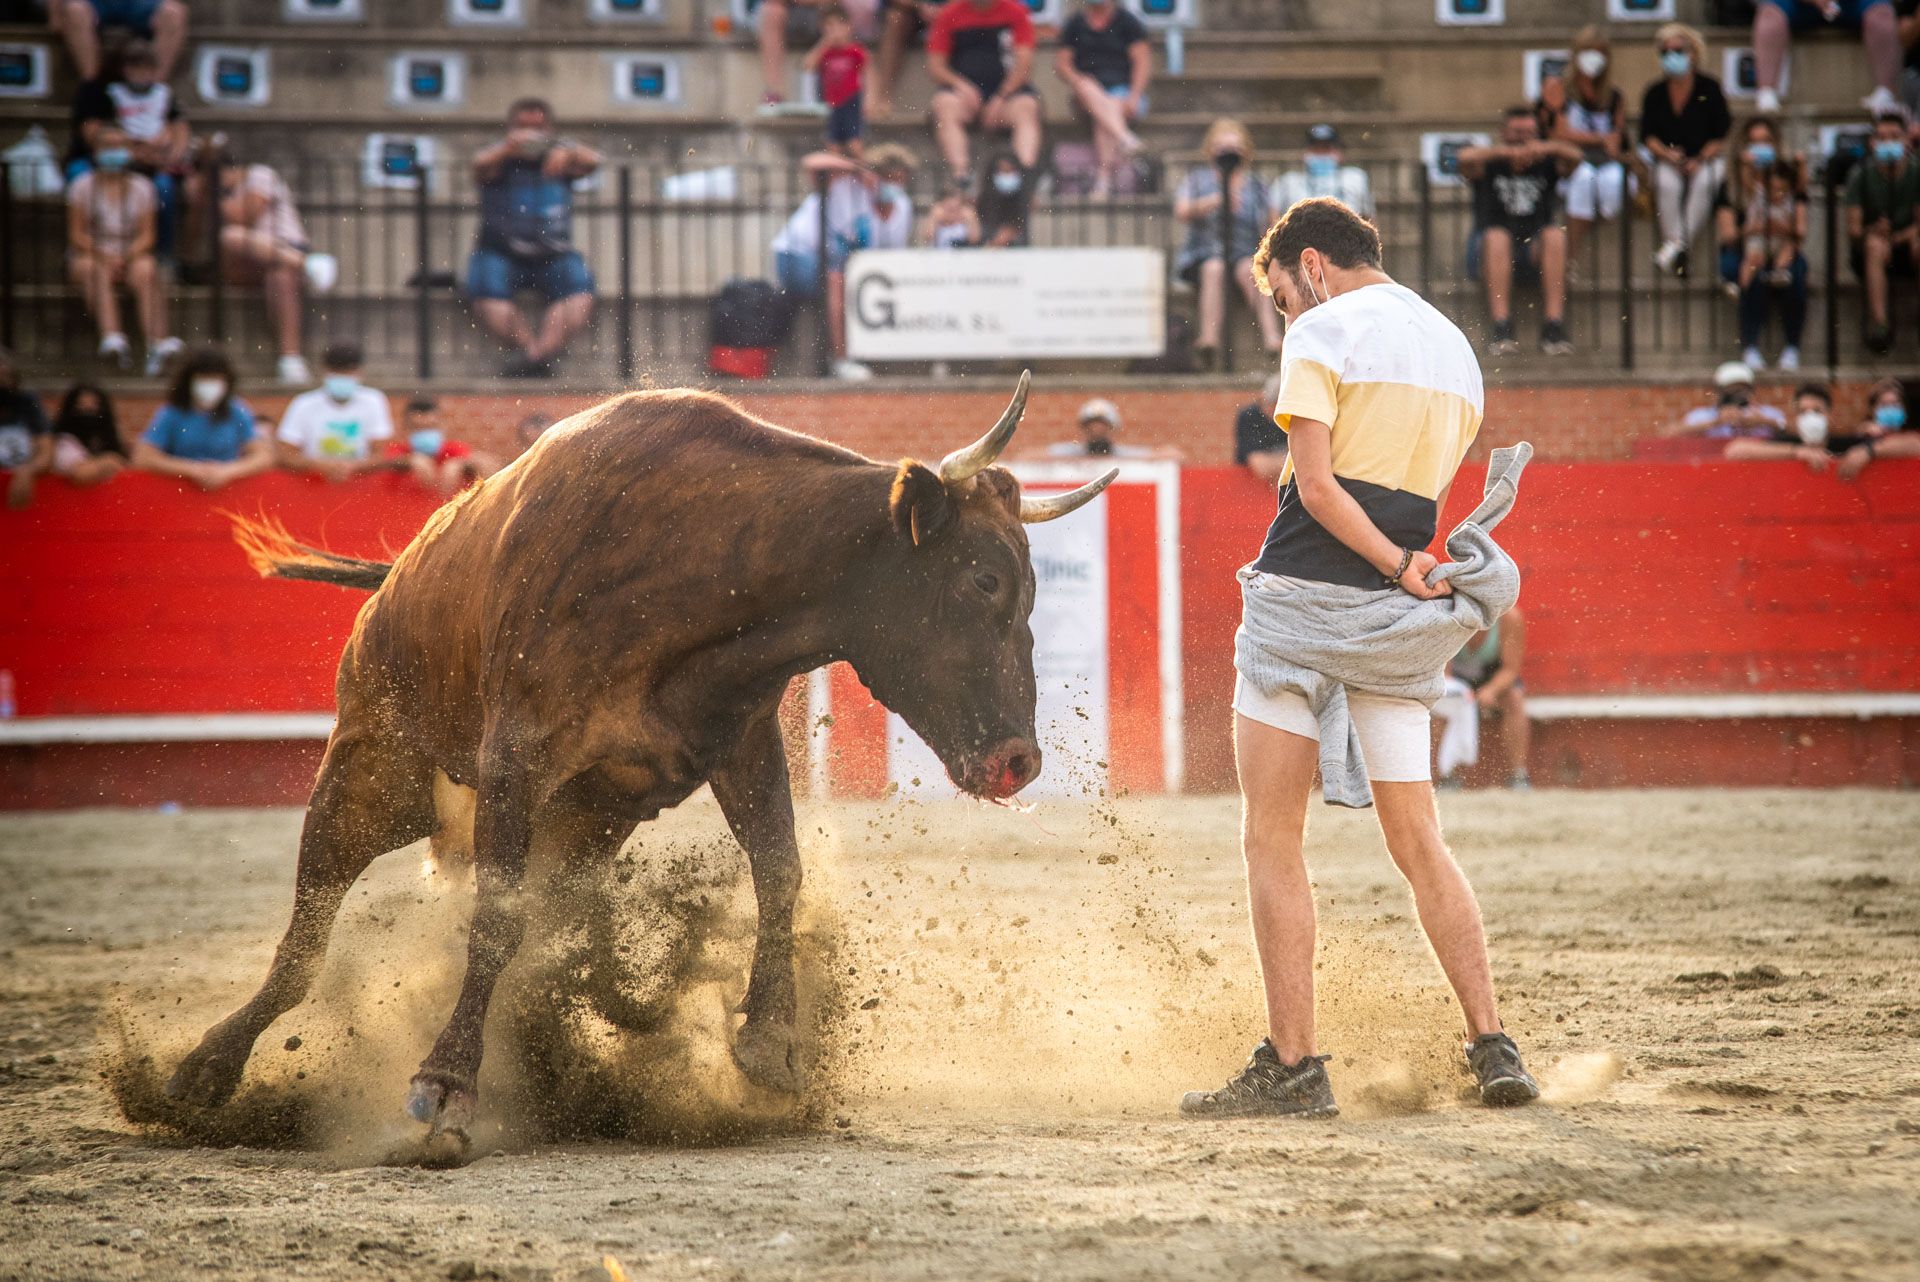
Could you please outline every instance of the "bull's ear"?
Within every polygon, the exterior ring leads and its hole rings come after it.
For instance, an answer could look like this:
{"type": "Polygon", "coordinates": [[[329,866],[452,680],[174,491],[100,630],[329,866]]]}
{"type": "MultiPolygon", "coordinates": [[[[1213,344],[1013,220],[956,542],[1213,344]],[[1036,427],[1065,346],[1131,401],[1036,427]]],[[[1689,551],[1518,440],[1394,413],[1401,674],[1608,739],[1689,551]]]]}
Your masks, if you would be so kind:
{"type": "Polygon", "coordinates": [[[893,483],[890,498],[890,515],[896,531],[913,542],[915,546],[921,546],[938,537],[951,525],[955,515],[953,500],[937,474],[919,462],[910,459],[902,461],[893,483]]]}

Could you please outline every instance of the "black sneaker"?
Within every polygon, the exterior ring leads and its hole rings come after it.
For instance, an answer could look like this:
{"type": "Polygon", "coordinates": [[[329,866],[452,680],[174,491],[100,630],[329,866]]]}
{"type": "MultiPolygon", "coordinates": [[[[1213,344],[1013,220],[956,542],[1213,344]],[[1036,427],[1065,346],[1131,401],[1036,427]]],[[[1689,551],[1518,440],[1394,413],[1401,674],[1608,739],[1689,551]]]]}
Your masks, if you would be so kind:
{"type": "Polygon", "coordinates": [[[1886,356],[1892,349],[1892,338],[1890,328],[1883,323],[1869,323],[1865,336],[1865,345],[1870,353],[1879,356],[1886,356]]]}
{"type": "Polygon", "coordinates": [[[1186,1092],[1180,1103],[1180,1113],[1193,1117],[1224,1118],[1277,1115],[1308,1118],[1337,1116],[1338,1112],[1324,1066],[1328,1056],[1308,1056],[1292,1066],[1281,1063],[1269,1040],[1264,1039],[1254,1050],[1246,1067],[1219,1090],[1186,1092]]]}
{"type": "Polygon", "coordinates": [[[1565,331],[1564,323],[1558,320],[1550,320],[1543,323],[1540,338],[1540,345],[1542,352],[1550,356],[1559,356],[1571,354],[1574,348],[1565,331]]]}
{"type": "Polygon", "coordinates": [[[1482,1102],[1490,1107],[1508,1107],[1522,1105],[1536,1100],[1540,1093],[1537,1083],[1524,1067],[1516,1045],[1505,1032],[1478,1035],[1466,1048],[1466,1061],[1477,1081],[1482,1102]]]}
{"type": "Polygon", "coordinates": [[[1507,355],[1517,353],[1519,345],[1515,337],[1513,324],[1510,319],[1494,322],[1488,346],[1488,352],[1492,355],[1507,355]]]}

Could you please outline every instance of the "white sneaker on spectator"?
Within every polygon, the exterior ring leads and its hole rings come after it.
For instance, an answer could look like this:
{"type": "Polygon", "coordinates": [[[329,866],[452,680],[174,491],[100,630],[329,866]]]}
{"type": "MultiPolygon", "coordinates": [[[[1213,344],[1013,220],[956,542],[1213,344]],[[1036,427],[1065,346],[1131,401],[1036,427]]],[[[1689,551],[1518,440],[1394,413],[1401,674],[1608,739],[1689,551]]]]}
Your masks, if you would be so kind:
{"type": "Polygon", "coordinates": [[[290,353],[279,357],[277,369],[278,380],[281,384],[293,386],[308,386],[314,381],[308,364],[300,354],[290,353]]]}
{"type": "Polygon", "coordinates": [[[1878,86],[1871,93],[1861,100],[1862,106],[1870,117],[1876,118],[1883,115],[1896,115],[1904,119],[1908,118],[1908,111],[1896,95],[1886,86],[1878,86]]]}
{"type": "Polygon", "coordinates": [[[1767,367],[1763,352],[1756,346],[1749,346],[1742,352],[1741,361],[1750,369],[1756,371],[1764,371],[1767,367]]]}
{"type": "Polygon", "coordinates": [[[1671,273],[1675,272],[1678,264],[1686,251],[1686,244],[1678,240],[1668,240],[1659,246],[1652,258],[1658,270],[1671,273]]]}
{"type": "Polygon", "coordinates": [[[168,337],[158,341],[149,348],[144,367],[144,375],[149,378],[157,378],[161,376],[169,362],[179,355],[184,348],[184,342],[177,337],[168,337]]]}
{"type": "Polygon", "coordinates": [[[873,371],[866,365],[848,358],[842,358],[833,363],[832,372],[834,377],[846,381],[864,381],[873,378],[873,371]]]}
{"type": "Polygon", "coordinates": [[[1755,112],[1764,115],[1771,115],[1778,114],[1782,107],[1782,101],[1779,94],[1776,90],[1768,88],[1762,88],[1757,91],[1755,101],[1755,112]]]}
{"type": "Polygon", "coordinates": [[[1777,366],[1781,371],[1795,371],[1800,368],[1801,360],[1799,349],[1794,346],[1788,346],[1782,349],[1777,366]]]}
{"type": "Polygon", "coordinates": [[[124,370],[131,368],[131,353],[130,344],[125,334],[116,332],[103,335],[97,352],[101,359],[112,361],[124,370]]]}
{"type": "Polygon", "coordinates": [[[337,259],[333,255],[315,252],[306,255],[303,264],[303,270],[312,292],[323,294],[329,292],[337,282],[339,271],[337,259]]]}

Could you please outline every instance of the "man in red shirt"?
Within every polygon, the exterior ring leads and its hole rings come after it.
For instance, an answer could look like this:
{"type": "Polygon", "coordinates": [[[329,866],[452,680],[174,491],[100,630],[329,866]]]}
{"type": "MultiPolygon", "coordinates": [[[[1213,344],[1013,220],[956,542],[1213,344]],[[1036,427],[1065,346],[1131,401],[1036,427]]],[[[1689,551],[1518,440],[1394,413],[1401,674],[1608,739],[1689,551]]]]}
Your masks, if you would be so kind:
{"type": "Polygon", "coordinates": [[[862,159],[863,113],[863,77],[868,60],[866,51],[854,38],[850,17],[841,5],[835,2],[822,9],[822,38],[806,56],[805,67],[818,75],[820,99],[830,108],[825,127],[828,149],[857,162],[862,159]]]}
{"type": "Polygon", "coordinates": [[[1040,101],[1029,80],[1035,53],[1035,35],[1028,7],[1020,0],[951,0],[938,13],[927,38],[928,68],[937,86],[932,105],[935,137],[952,175],[963,177],[970,175],[968,127],[972,125],[1012,134],[1012,149],[1024,169],[1031,171],[1038,162],[1041,133],[1040,101]]]}

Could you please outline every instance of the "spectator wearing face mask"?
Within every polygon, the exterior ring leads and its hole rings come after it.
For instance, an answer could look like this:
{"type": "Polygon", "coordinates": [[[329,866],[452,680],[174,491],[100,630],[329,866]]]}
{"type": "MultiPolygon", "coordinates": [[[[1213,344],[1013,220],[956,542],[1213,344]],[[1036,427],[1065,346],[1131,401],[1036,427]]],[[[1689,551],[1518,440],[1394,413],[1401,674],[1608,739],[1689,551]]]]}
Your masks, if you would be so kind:
{"type": "Polygon", "coordinates": [[[147,346],[145,376],[157,378],[183,345],[168,333],[166,285],[155,258],[158,198],[151,180],[129,170],[130,152],[117,125],[101,129],[93,167],[74,181],[67,190],[68,276],[100,330],[99,357],[124,369],[131,368],[131,347],[122,318],[118,291],[123,288],[133,296],[147,346]]]}
{"type": "Polygon", "coordinates": [[[45,473],[60,477],[76,487],[90,487],[114,479],[127,465],[130,446],[122,438],[110,396],[98,386],[83,383],[72,386],[63,398],[59,412],[48,432],[37,439],[34,457],[27,467],[15,471],[9,493],[10,507],[24,507],[30,500],[36,475],[45,473]]]}
{"type": "Polygon", "coordinates": [[[1730,440],[1722,453],[1724,458],[1735,461],[1755,461],[1797,459],[1815,471],[1824,471],[1862,439],[1855,434],[1835,432],[1832,420],[1832,396],[1827,386],[1808,382],[1795,390],[1790,424],[1775,429],[1766,437],[1744,437],[1730,440]]]}
{"type": "Polygon", "coordinates": [[[1720,251],[1720,272],[1726,290],[1739,301],[1742,361],[1755,370],[1766,367],[1761,347],[1771,312],[1779,315],[1783,340],[1778,367],[1786,372],[1798,369],[1807,308],[1809,271],[1803,250],[1806,211],[1804,158],[1781,147],[1777,129],[1771,120],[1755,117],[1742,129],[1740,146],[1732,158],[1727,177],[1715,200],[1716,233],[1720,251]],[[1763,260],[1771,247],[1776,270],[1783,262],[1785,270],[1742,272],[1750,248],[1747,223],[1756,201],[1764,197],[1768,176],[1784,166],[1788,170],[1786,177],[1794,213],[1792,253],[1783,241],[1768,245],[1764,236],[1760,248],[1763,260]]]}
{"type": "Polygon", "coordinates": [[[1888,304],[1890,274],[1913,277],[1920,266],[1920,222],[1915,219],[1920,206],[1920,166],[1913,162],[1906,140],[1906,126],[1901,116],[1885,115],[1875,121],[1870,155],[1854,166],[1846,184],[1843,196],[1853,269],[1865,286],[1869,318],[1864,343],[1873,354],[1884,355],[1892,348],[1888,304]]]}
{"type": "Polygon", "coordinates": [[[1568,222],[1568,254],[1576,262],[1594,221],[1612,221],[1619,216],[1631,186],[1625,163],[1624,125],[1627,110],[1623,92],[1611,81],[1611,46],[1602,27],[1590,25],[1581,30],[1574,41],[1570,71],[1566,79],[1551,78],[1542,85],[1542,136],[1577,147],[1581,160],[1566,177],[1562,191],[1568,222]]]}
{"type": "Polygon", "coordinates": [[[0,347],[0,470],[10,471],[9,505],[18,508],[30,500],[35,474],[48,468],[52,454],[50,430],[39,396],[21,387],[18,368],[10,352],[0,347]]]}
{"type": "Polygon", "coordinates": [[[1178,457],[1178,451],[1120,443],[1115,439],[1122,426],[1122,419],[1119,409],[1112,401],[1102,398],[1087,400],[1080,408],[1077,415],[1079,434],[1077,439],[1053,443],[1044,452],[1052,458],[1108,457],[1141,459],[1178,457]]]}
{"type": "Polygon", "coordinates": [[[495,457],[447,436],[442,423],[440,405],[435,397],[423,394],[415,397],[406,404],[403,421],[404,439],[388,447],[389,460],[404,460],[408,471],[420,485],[447,497],[498,471],[501,465],[495,457]]]}
{"type": "Polygon", "coordinates": [[[275,459],[271,445],[257,430],[253,414],[237,394],[235,371],[225,355],[215,348],[192,353],[176,372],[166,403],[156,411],[144,434],[134,444],[133,465],[145,471],[184,478],[206,490],[214,490],[271,468],[275,459]]]}
{"type": "Polygon", "coordinates": [[[1237,412],[1234,426],[1235,462],[1265,484],[1276,487],[1284,471],[1288,456],[1287,436],[1274,419],[1284,379],[1277,373],[1267,378],[1257,402],[1244,406],[1237,412]]]}
{"type": "Polygon", "coordinates": [[[1711,215],[1714,195],[1724,176],[1724,144],[1733,120],[1720,82],[1700,69],[1707,54],[1704,40],[1694,28],[1670,22],[1658,30],[1655,40],[1663,77],[1646,87],[1640,113],[1641,137],[1652,167],[1661,240],[1653,259],[1659,269],[1683,277],[1688,270],[1689,248],[1711,215]]]}
{"type": "Polygon", "coordinates": [[[1661,434],[1668,437],[1689,435],[1721,440],[1742,437],[1770,438],[1787,427],[1786,415],[1776,407],[1754,401],[1754,371],[1741,362],[1729,361],[1719,366],[1713,375],[1717,394],[1714,404],[1690,410],[1661,434]]]}
{"type": "Polygon", "coordinates": [[[114,75],[80,84],[73,102],[71,140],[66,168],[69,179],[75,179],[94,165],[103,129],[118,128],[129,156],[126,167],[153,182],[158,200],[155,248],[163,259],[171,259],[175,246],[182,177],[185,172],[191,133],[170,87],[163,81],[154,49],[142,41],[128,46],[114,75]]]}
{"type": "Polygon", "coordinates": [[[1842,453],[1836,474],[1843,480],[1853,480],[1879,458],[1920,458],[1920,432],[1911,424],[1904,383],[1888,377],[1876,382],[1870,390],[1868,406],[1869,418],[1856,429],[1856,440],[1842,453]]]}
{"type": "Polygon", "coordinates": [[[1216,368],[1223,331],[1229,274],[1244,295],[1259,324],[1266,351],[1279,352],[1283,342],[1278,313],[1259,293],[1252,274],[1252,256],[1275,215],[1268,201],[1268,185],[1254,171],[1251,138],[1243,123],[1222,117],[1211,124],[1202,141],[1203,163],[1190,168],[1174,192],[1174,215],[1187,226],[1185,239],[1175,261],[1175,275],[1198,289],[1195,356],[1202,371],[1216,368]],[[1222,168],[1227,171],[1227,191],[1231,204],[1230,245],[1221,245],[1222,168]]]}
{"type": "Polygon", "coordinates": [[[975,203],[979,222],[979,245],[990,248],[1019,247],[1028,245],[1028,224],[1031,194],[1028,188],[1026,175],[1016,157],[1010,151],[996,154],[990,165],[988,181],[975,203]]]}
{"type": "Polygon", "coordinates": [[[276,433],[279,464],[290,471],[313,473],[337,484],[380,466],[382,444],[394,436],[387,395],[365,384],[360,377],[364,362],[361,350],[350,342],[330,345],[324,353],[322,385],[292,399],[276,433]]]}
{"type": "Polygon", "coordinates": [[[1307,130],[1301,168],[1288,171],[1275,180],[1270,196],[1271,206],[1276,218],[1299,200],[1320,196],[1336,198],[1370,221],[1375,211],[1367,172],[1359,167],[1345,164],[1338,132],[1333,125],[1320,122],[1307,130]]]}

